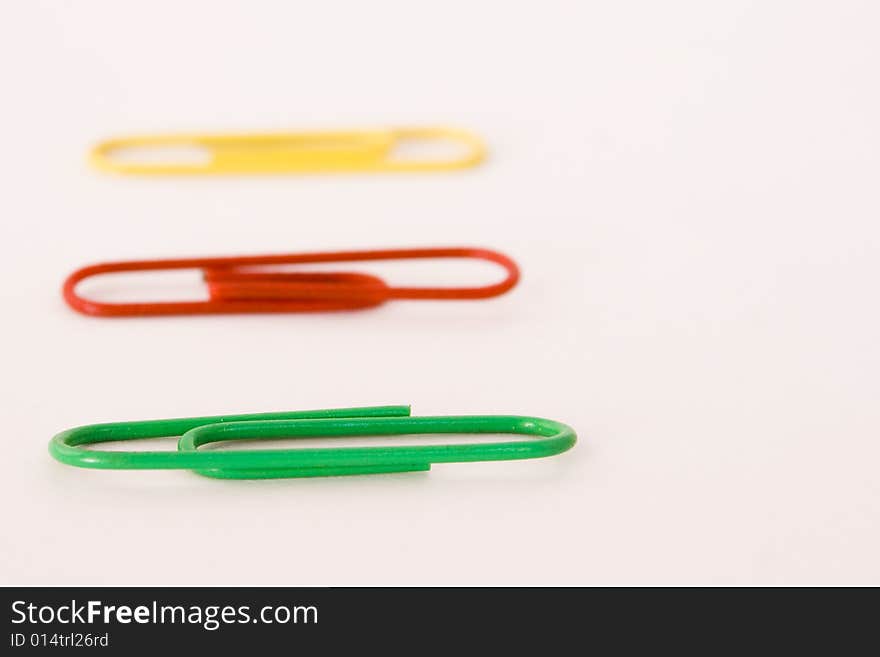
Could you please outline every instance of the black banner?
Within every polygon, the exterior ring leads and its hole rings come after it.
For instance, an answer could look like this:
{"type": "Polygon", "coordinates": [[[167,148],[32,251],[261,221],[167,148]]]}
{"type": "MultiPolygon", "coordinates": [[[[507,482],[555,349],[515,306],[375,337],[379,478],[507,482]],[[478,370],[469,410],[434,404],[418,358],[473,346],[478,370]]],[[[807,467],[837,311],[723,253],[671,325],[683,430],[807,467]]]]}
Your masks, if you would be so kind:
{"type": "Polygon", "coordinates": [[[315,650],[321,653],[367,649],[396,653],[429,645],[433,648],[531,648],[546,654],[580,652],[589,646],[645,649],[646,641],[661,646],[701,646],[711,652],[719,646],[750,648],[785,647],[806,639],[814,648],[831,639],[827,646],[839,652],[844,640],[856,641],[861,631],[873,633],[877,605],[863,605],[846,591],[736,589],[724,591],[705,589],[505,589],[417,588],[405,589],[331,588],[121,588],[4,588],[5,654],[30,654],[47,651],[82,650],[109,653],[148,650],[208,649],[241,650],[274,648],[299,651],[315,650]],[[835,615],[845,623],[845,635],[833,632],[835,615]]]}

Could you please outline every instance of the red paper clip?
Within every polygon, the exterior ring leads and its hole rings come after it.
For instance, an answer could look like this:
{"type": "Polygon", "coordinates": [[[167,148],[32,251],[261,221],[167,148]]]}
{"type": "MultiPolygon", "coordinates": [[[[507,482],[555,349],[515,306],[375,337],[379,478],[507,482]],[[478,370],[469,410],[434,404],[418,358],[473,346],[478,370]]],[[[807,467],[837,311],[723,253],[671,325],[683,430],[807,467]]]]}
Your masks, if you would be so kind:
{"type": "Polygon", "coordinates": [[[185,314],[314,312],[362,309],[377,306],[391,299],[483,299],[503,294],[515,286],[519,278],[519,270],[515,262],[503,254],[481,248],[426,248],[303,254],[135,261],[96,264],[79,269],[66,278],[63,288],[64,299],[73,309],[84,314],[107,317],[185,314]],[[507,277],[499,283],[480,287],[392,287],[376,276],[361,273],[266,271],[267,267],[282,265],[426,258],[477,258],[495,263],[506,269],[507,277]],[[201,269],[210,297],[203,301],[110,303],[91,301],[76,294],[76,284],[89,277],[109,273],[182,269],[201,269]]]}

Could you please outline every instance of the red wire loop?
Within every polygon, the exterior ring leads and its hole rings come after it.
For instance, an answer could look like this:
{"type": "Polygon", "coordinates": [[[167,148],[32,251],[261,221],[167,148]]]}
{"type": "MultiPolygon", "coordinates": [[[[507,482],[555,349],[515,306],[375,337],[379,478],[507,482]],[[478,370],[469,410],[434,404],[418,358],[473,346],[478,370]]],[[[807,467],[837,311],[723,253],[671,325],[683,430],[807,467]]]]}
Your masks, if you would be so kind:
{"type": "Polygon", "coordinates": [[[79,269],[66,278],[63,288],[63,296],[70,307],[83,314],[106,317],[187,314],[311,312],[361,309],[377,306],[391,299],[484,299],[505,293],[518,283],[519,270],[515,262],[504,254],[481,248],[426,248],[234,257],[134,261],[96,264],[79,269]],[[392,287],[376,276],[349,272],[311,272],[265,271],[266,267],[283,265],[427,258],[472,258],[490,261],[504,268],[508,276],[501,282],[480,287],[392,287]],[[201,269],[209,294],[208,301],[192,301],[115,303],[92,301],[76,294],[77,283],[91,276],[111,273],[182,269],[201,269]]]}

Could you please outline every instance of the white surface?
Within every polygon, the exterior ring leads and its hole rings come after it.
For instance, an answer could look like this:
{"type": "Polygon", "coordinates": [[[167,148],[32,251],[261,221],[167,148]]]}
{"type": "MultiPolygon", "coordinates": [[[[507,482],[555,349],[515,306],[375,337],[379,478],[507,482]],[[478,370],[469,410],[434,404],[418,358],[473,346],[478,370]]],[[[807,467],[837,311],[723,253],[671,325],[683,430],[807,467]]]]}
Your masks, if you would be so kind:
{"type": "Polygon", "coordinates": [[[0,77],[3,81],[0,221],[3,283],[0,583],[345,584],[880,583],[880,395],[877,284],[880,267],[878,4],[869,2],[543,2],[522,9],[510,2],[84,3],[4,2],[0,17],[0,77]],[[319,407],[411,402],[418,414],[523,413],[559,419],[576,427],[581,441],[571,453],[543,461],[439,466],[425,474],[266,482],[219,482],[180,472],[99,472],[60,466],[45,451],[52,434],[79,423],[319,407]],[[526,277],[513,294],[485,303],[393,303],[375,311],[347,315],[99,320],[75,315],[59,299],[60,281],[78,265],[108,259],[472,243],[504,250],[520,260],[526,277]],[[109,177],[89,170],[83,158],[92,141],[114,135],[172,130],[304,129],[436,123],[463,126],[483,134],[492,149],[486,166],[461,174],[153,180],[109,177]]]}

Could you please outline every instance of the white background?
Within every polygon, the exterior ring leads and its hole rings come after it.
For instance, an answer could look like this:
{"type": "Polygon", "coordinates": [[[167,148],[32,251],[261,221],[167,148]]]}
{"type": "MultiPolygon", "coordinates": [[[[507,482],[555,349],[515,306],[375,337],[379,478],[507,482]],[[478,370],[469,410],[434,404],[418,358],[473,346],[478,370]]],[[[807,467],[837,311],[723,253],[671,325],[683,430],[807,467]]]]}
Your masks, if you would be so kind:
{"type": "MultiPolygon", "coordinates": [[[[880,244],[880,96],[878,85],[880,8],[874,2],[372,2],[4,2],[0,12],[2,304],[2,437],[0,582],[22,584],[770,584],[880,583],[880,360],[877,291],[880,244]],[[511,413],[551,417],[575,426],[581,440],[572,452],[540,461],[436,466],[430,473],[306,480],[222,482],[183,471],[104,472],[68,468],[49,459],[46,443],[59,430],[93,422],[410,402],[416,414],[511,413]],[[485,303],[397,302],[373,311],[345,314],[103,320],[76,315],[60,300],[60,282],[75,267],[100,260],[453,244],[493,246],[520,260],[525,278],[511,294],[485,303]],[[145,132],[328,129],[444,123],[471,129],[488,140],[491,158],[479,169],[451,174],[200,179],[113,177],[90,170],[84,158],[91,143],[106,137],[145,132]]],[[[494,272],[444,263],[382,269],[392,282],[490,280],[494,272]]]]}

